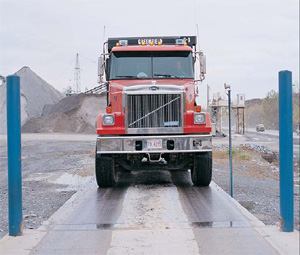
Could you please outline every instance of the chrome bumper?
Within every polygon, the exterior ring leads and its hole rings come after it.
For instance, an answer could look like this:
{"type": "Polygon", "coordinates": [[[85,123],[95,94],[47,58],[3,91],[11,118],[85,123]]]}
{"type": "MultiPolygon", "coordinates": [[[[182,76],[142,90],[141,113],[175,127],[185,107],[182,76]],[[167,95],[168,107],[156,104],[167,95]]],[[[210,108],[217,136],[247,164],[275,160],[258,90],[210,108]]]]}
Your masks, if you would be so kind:
{"type": "Polygon", "coordinates": [[[212,139],[211,135],[173,135],[169,136],[97,136],[97,154],[122,154],[151,153],[176,153],[199,152],[212,151],[212,139]],[[161,148],[148,148],[148,141],[153,140],[158,140],[161,139],[161,148]],[[168,141],[174,141],[174,148],[169,150],[168,146],[168,141]],[[136,148],[136,144],[137,140],[142,145],[138,151],[136,148]]]}

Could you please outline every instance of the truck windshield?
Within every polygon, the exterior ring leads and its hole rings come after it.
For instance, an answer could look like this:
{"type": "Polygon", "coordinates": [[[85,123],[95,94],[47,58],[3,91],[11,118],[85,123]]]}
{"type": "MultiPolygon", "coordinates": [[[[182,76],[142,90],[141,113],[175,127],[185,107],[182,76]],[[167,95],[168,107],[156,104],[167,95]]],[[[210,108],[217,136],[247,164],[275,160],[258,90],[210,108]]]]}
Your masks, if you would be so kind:
{"type": "Polygon", "coordinates": [[[113,52],[111,57],[110,74],[110,80],[115,79],[149,79],[153,78],[158,79],[194,79],[193,66],[193,61],[192,52],[188,51],[175,51],[137,52],[133,52],[125,51],[123,52],[113,52]]]}

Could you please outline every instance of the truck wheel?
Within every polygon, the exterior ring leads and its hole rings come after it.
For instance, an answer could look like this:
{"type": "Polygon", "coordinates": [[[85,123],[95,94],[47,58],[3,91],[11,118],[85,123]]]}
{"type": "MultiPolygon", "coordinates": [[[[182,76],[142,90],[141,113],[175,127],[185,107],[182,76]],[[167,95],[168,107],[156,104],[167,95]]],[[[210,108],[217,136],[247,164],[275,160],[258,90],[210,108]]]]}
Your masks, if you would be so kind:
{"type": "Polygon", "coordinates": [[[95,162],[95,167],[96,179],[97,183],[100,188],[112,187],[116,184],[117,180],[117,175],[114,163],[114,158],[110,155],[97,155],[96,153],[95,162]]]}
{"type": "Polygon", "coordinates": [[[191,174],[192,181],[195,186],[209,186],[210,183],[212,178],[212,152],[205,152],[203,153],[194,153],[194,165],[192,169],[191,174]]]}

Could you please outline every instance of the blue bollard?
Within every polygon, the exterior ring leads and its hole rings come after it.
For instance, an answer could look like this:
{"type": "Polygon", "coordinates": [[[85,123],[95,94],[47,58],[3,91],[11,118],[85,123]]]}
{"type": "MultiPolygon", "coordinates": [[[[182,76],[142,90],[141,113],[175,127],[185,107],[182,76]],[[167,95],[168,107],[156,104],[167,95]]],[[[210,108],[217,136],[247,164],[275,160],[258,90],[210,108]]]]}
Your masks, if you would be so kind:
{"type": "Polygon", "coordinates": [[[293,139],[292,96],[292,72],[284,70],[279,72],[279,152],[280,174],[280,209],[282,221],[281,227],[284,232],[293,232],[294,228],[294,217],[293,213],[294,209],[293,196],[293,139]]]}
{"type": "Polygon", "coordinates": [[[21,131],[20,108],[20,77],[16,75],[12,75],[7,77],[7,122],[7,142],[8,164],[8,193],[9,215],[9,236],[15,236],[20,235],[22,231],[22,194],[21,161],[21,131]]]}

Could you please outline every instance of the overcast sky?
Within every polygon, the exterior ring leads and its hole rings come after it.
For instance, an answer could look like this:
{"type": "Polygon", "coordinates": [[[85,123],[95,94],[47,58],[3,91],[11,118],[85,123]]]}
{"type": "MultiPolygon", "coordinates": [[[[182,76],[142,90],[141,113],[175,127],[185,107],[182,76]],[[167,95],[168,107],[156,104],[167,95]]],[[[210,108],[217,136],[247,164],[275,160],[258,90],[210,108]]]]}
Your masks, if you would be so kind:
{"type": "Polygon", "coordinates": [[[278,91],[278,70],[289,70],[293,72],[293,82],[299,86],[299,0],[187,0],[183,1],[175,0],[157,0],[143,1],[139,0],[83,1],[51,0],[28,1],[0,0],[0,74],[5,76],[15,72],[24,66],[28,66],[41,77],[60,91],[68,86],[73,86],[74,71],[76,54],[78,51],[81,70],[81,89],[97,87],[97,59],[102,50],[104,25],[106,29],[105,37],[132,36],[196,35],[196,24],[198,24],[200,46],[207,58],[207,73],[206,78],[201,86],[203,93],[203,101],[206,96],[206,84],[210,85],[212,92],[224,92],[224,82],[230,84],[234,95],[238,93],[246,93],[246,99],[265,97],[266,93],[273,89],[278,91]]]}

